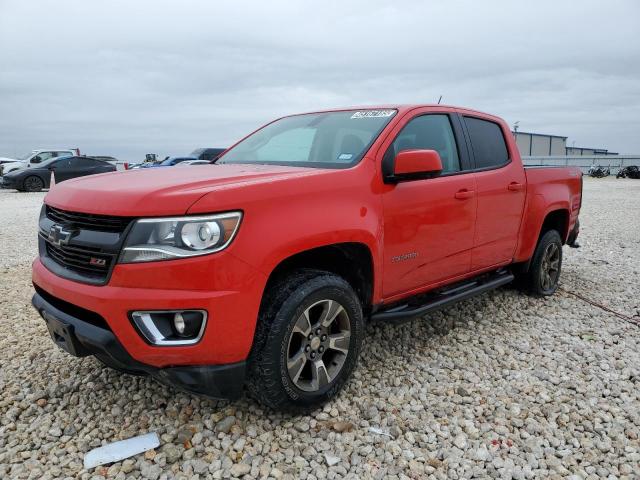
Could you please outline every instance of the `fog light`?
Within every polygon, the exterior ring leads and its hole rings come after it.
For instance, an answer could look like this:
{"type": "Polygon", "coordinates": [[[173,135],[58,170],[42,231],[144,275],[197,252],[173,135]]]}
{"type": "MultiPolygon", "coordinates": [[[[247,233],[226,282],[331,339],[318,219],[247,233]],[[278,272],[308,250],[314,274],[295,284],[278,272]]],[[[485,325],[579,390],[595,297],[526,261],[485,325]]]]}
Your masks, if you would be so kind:
{"type": "Polygon", "coordinates": [[[185,331],[185,324],[184,319],[181,313],[177,312],[174,317],[174,326],[176,330],[176,331],[179,335],[183,335],[185,331]]]}
{"type": "Polygon", "coordinates": [[[166,346],[170,346],[189,345],[197,343],[201,338],[205,330],[207,317],[207,312],[203,310],[174,310],[170,311],[136,311],[131,313],[131,318],[136,328],[144,339],[153,345],[166,346]]]}

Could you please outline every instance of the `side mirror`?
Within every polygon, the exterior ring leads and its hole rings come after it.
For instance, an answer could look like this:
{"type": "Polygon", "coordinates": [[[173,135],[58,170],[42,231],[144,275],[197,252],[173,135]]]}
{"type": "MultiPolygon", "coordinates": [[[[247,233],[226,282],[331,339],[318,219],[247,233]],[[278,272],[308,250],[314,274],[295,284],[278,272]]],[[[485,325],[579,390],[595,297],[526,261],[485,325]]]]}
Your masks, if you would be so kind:
{"type": "Polygon", "coordinates": [[[434,177],[440,174],[443,169],[441,159],[438,152],[434,150],[406,150],[398,153],[395,158],[395,163],[393,175],[389,180],[392,184],[400,181],[430,178],[434,177]]]}
{"type": "Polygon", "coordinates": [[[40,163],[42,160],[40,156],[36,156],[31,159],[31,163],[40,163]]]}

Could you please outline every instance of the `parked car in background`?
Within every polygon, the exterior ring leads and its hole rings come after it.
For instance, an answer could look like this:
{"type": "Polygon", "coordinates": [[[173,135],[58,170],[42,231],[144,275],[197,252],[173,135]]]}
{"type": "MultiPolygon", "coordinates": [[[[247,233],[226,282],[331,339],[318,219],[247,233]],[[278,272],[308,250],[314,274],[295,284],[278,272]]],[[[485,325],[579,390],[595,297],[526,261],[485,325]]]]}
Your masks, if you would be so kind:
{"type": "Polygon", "coordinates": [[[220,155],[227,150],[223,148],[200,148],[191,152],[190,156],[194,157],[200,160],[208,160],[212,161],[217,159],[220,155]]]}
{"type": "Polygon", "coordinates": [[[0,188],[9,189],[16,189],[20,191],[36,192],[49,187],[52,174],[54,174],[56,183],[74,178],[101,173],[112,172],[116,171],[116,167],[106,162],[89,157],[81,156],[68,156],[64,157],[51,158],[39,164],[39,165],[24,169],[15,170],[0,177],[0,188]]]}
{"type": "Polygon", "coordinates": [[[365,320],[399,322],[412,319],[518,279],[534,296],[550,296],[558,289],[564,244],[575,245],[582,198],[582,173],[578,167],[524,167],[509,125],[498,117],[467,109],[433,104],[315,112],[281,118],[254,132],[226,152],[211,169],[157,169],[83,179],[52,189],[46,197],[39,221],[39,257],[33,263],[34,306],[43,317],[55,344],[75,356],[94,355],[103,363],[122,371],[150,375],[182,389],[219,398],[236,398],[246,389],[262,403],[276,409],[312,408],[332,398],[347,381],[357,361],[365,333],[365,320]]]}
{"type": "Polygon", "coordinates": [[[167,167],[174,166],[186,161],[198,160],[194,157],[189,156],[187,157],[169,157],[164,160],[160,162],[143,164],[140,168],[146,168],[167,167]]]}
{"type": "Polygon", "coordinates": [[[100,156],[90,155],[88,157],[107,162],[115,166],[117,170],[127,170],[130,168],[130,164],[127,162],[119,160],[117,158],[110,156],[100,156]]]}
{"type": "Polygon", "coordinates": [[[186,161],[181,162],[176,166],[182,166],[201,165],[208,165],[213,163],[212,161],[206,160],[188,160],[186,161]]]}
{"type": "Polygon", "coordinates": [[[112,156],[108,156],[90,155],[89,158],[91,158],[107,162],[110,163],[114,163],[119,161],[114,157],[112,156]]]}
{"type": "Polygon", "coordinates": [[[67,156],[80,155],[79,149],[75,148],[73,149],[38,149],[31,152],[18,159],[0,158],[0,160],[12,160],[8,162],[3,162],[0,166],[0,176],[18,169],[31,167],[42,163],[52,158],[63,157],[67,156]]]}

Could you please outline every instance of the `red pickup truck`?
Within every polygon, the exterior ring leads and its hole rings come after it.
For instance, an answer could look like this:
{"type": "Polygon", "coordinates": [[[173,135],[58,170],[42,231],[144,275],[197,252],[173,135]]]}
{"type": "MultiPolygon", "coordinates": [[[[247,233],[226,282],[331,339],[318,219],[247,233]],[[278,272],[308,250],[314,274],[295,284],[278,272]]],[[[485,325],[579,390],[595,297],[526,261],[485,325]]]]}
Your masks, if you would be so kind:
{"type": "Polygon", "coordinates": [[[245,137],[222,155],[215,165],[119,172],[68,181],[55,187],[46,195],[39,222],[39,257],[33,262],[34,305],[45,320],[54,343],[75,356],[93,355],[104,364],[125,372],[148,375],[187,391],[219,398],[237,398],[245,389],[265,405],[280,409],[312,408],[335,395],[354,369],[363,339],[366,320],[397,322],[422,316],[431,311],[518,279],[534,295],[552,295],[558,286],[564,244],[576,244],[583,177],[577,168],[524,168],[507,124],[497,117],[467,109],[437,105],[412,105],[323,111],[280,118],[245,137]]]}

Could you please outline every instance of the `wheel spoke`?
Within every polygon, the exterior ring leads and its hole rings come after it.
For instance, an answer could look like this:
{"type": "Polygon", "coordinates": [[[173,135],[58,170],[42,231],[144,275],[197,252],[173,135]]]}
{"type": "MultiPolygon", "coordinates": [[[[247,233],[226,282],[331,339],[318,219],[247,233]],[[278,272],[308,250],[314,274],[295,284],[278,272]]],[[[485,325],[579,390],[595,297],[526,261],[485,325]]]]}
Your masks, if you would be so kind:
{"type": "Polygon", "coordinates": [[[310,335],[312,327],[309,317],[309,308],[302,313],[294,326],[293,331],[301,334],[305,336],[310,335]]]}
{"type": "Polygon", "coordinates": [[[322,313],[319,323],[324,327],[328,327],[335,319],[344,309],[340,304],[331,300],[327,300],[326,305],[322,313]]]}
{"type": "Polygon", "coordinates": [[[328,348],[333,350],[338,351],[346,355],[348,353],[350,338],[350,332],[345,331],[338,333],[329,335],[329,344],[328,348]]]}
{"type": "Polygon", "coordinates": [[[317,390],[327,385],[331,380],[328,373],[325,365],[322,359],[318,359],[312,363],[312,377],[311,384],[313,389],[317,390]]]}
{"type": "Polygon", "coordinates": [[[287,361],[287,367],[290,377],[294,384],[297,384],[298,380],[307,361],[304,351],[301,349],[300,351],[287,361]]]}

